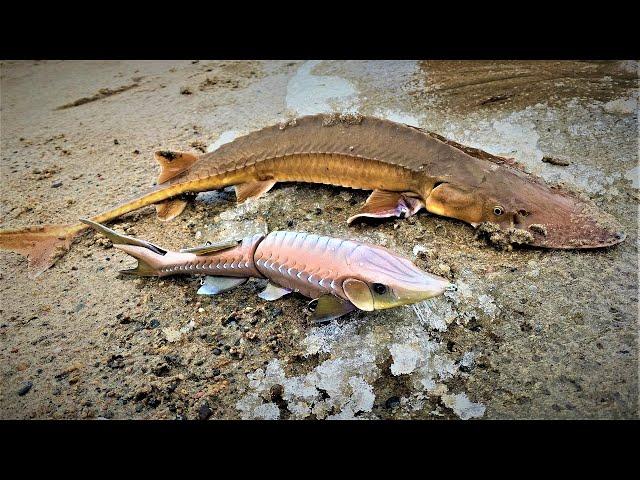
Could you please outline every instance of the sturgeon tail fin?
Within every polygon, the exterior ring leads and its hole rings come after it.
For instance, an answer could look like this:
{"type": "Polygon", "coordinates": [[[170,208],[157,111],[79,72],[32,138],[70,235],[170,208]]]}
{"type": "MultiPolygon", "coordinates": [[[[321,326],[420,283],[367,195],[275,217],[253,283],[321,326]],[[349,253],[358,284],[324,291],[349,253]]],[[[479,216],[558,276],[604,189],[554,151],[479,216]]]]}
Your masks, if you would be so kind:
{"type": "Polygon", "coordinates": [[[28,274],[30,278],[35,278],[52,266],[68,251],[75,237],[87,227],[81,224],[73,225],[48,225],[29,227],[21,229],[0,230],[0,249],[14,252],[26,256],[28,260],[28,274]]]}
{"type": "Polygon", "coordinates": [[[160,276],[160,269],[164,263],[163,258],[167,251],[147,241],[121,234],[100,224],[87,219],[81,219],[82,222],[91,227],[111,240],[115,247],[130,255],[138,260],[138,264],[135,269],[121,270],[120,273],[142,276],[160,276]]]}

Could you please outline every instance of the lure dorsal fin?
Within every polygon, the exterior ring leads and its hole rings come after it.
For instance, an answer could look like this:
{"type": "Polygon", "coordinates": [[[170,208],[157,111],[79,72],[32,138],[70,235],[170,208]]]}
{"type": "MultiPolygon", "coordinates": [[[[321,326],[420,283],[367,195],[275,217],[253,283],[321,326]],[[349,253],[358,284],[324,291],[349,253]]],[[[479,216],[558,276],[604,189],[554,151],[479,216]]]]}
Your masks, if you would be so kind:
{"type": "Polygon", "coordinates": [[[218,242],[195,247],[180,250],[180,253],[193,253],[198,256],[205,255],[209,253],[216,252],[232,248],[238,245],[242,241],[238,239],[231,239],[218,242]]]}
{"type": "Polygon", "coordinates": [[[330,294],[326,294],[317,299],[317,305],[311,317],[312,321],[315,323],[322,323],[342,316],[356,309],[356,307],[350,302],[330,294]]]}
{"type": "Polygon", "coordinates": [[[250,198],[258,198],[269,191],[277,182],[271,179],[269,180],[248,182],[236,185],[235,186],[237,201],[241,203],[250,198]]]}
{"type": "Polygon", "coordinates": [[[161,171],[157,181],[158,184],[164,183],[174,177],[187,170],[198,161],[199,157],[193,153],[164,150],[155,152],[154,154],[156,161],[161,165],[161,171]]]}
{"type": "Polygon", "coordinates": [[[358,218],[363,217],[381,218],[394,217],[407,217],[411,216],[424,207],[423,202],[419,199],[404,193],[381,190],[374,190],[369,197],[358,213],[350,217],[347,221],[349,224],[358,218]]]}

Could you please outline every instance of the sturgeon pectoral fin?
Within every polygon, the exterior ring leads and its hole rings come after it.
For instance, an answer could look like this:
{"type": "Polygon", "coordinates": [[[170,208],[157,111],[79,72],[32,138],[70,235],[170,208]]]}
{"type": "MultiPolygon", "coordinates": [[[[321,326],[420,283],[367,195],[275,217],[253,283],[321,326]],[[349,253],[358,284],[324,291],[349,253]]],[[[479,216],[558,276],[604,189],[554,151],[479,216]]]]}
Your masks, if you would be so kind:
{"type": "Polygon", "coordinates": [[[358,214],[352,216],[346,221],[350,224],[356,219],[362,217],[382,218],[393,217],[408,217],[413,215],[425,206],[420,199],[404,193],[379,190],[374,190],[365,203],[358,214]]]}
{"type": "Polygon", "coordinates": [[[268,192],[277,182],[271,179],[269,180],[248,182],[236,185],[235,186],[237,201],[240,203],[250,198],[257,198],[268,192]]]}
{"type": "Polygon", "coordinates": [[[155,158],[161,167],[161,171],[157,181],[158,184],[164,183],[174,177],[187,170],[198,161],[199,157],[193,153],[165,150],[167,151],[158,151],[154,153],[155,158]]]}
{"type": "Polygon", "coordinates": [[[257,295],[261,298],[268,301],[273,301],[278,299],[292,292],[292,290],[279,286],[269,282],[266,288],[260,293],[257,295]]]}
{"type": "Polygon", "coordinates": [[[322,296],[317,299],[317,306],[311,317],[312,321],[315,323],[322,323],[342,316],[355,310],[356,308],[351,302],[332,295],[327,294],[322,296]]]}
{"type": "Polygon", "coordinates": [[[185,249],[181,249],[179,253],[193,253],[199,256],[205,255],[209,253],[216,252],[228,249],[236,246],[242,241],[237,239],[231,239],[196,247],[185,249]]]}
{"type": "Polygon", "coordinates": [[[177,198],[175,199],[171,199],[155,204],[157,218],[163,221],[169,221],[180,215],[184,210],[188,203],[187,201],[182,199],[177,198]]]}
{"type": "Polygon", "coordinates": [[[243,284],[247,282],[248,278],[246,278],[207,276],[197,293],[201,295],[215,295],[243,284]]]}

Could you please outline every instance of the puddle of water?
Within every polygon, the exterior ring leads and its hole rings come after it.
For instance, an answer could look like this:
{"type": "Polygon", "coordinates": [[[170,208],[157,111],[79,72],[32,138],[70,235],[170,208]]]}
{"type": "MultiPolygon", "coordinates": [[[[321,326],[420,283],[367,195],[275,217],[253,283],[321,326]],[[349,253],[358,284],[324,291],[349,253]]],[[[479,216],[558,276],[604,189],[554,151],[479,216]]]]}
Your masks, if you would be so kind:
{"type": "Polygon", "coordinates": [[[640,187],[640,166],[636,166],[625,173],[625,178],[631,180],[633,188],[639,189],[640,187]]]}
{"type": "Polygon", "coordinates": [[[354,85],[349,81],[337,76],[313,75],[312,70],[322,62],[316,60],[305,62],[290,80],[287,86],[286,103],[288,109],[299,116],[337,111],[356,113],[359,107],[358,92],[354,85]]]}
{"type": "Polygon", "coordinates": [[[216,150],[221,146],[232,141],[241,135],[241,132],[234,130],[230,130],[224,132],[219,136],[217,140],[207,147],[207,152],[212,152],[216,150]]]}
{"type": "Polygon", "coordinates": [[[409,113],[398,110],[376,110],[374,114],[375,116],[399,123],[420,127],[421,125],[421,119],[409,113]]]}

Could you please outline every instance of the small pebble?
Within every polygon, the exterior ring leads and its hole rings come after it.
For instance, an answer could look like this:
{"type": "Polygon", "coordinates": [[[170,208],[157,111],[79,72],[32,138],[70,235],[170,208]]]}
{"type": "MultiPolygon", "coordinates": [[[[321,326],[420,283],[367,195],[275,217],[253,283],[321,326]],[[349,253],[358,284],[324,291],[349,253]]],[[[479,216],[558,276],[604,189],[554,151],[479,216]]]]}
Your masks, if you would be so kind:
{"type": "Polygon", "coordinates": [[[203,403],[200,407],[198,412],[198,416],[199,420],[206,420],[211,416],[213,412],[208,405],[209,404],[203,403]]]}
{"type": "Polygon", "coordinates": [[[156,319],[152,319],[150,323],[151,328],[156,328],[160,326],[160,322],[156,319]]]}
{"type": "Polygon", "coordinates": [[[53,188],[58,188],[62,186],[64,184],[60,181],[55,181],[57,182],[53,182],[51,186],[53,188]]]}
{"type": "Polygon", "coordinates": [[[393,409],[399,406],[400,404],[400,398],[396,396],[391,396],[385,403],[385,407],[388,409],[393,409]]]}
{"type": "Polygon", "coordinates": [[[31,389],[33,387],[33,383],[30,381],[26,381],[28,382],[24,382],[23,386],[18,390],[18,394],[19,396],[23,396],[27,394],[31,389]]]}
{"type": "Polygon", "coordinates": [[[223,351],[219,348],[214,348],[212,351],[213,354],[216,355],[220,355],[222,352],[223,351]]]}

